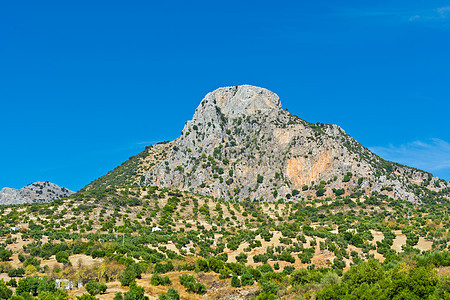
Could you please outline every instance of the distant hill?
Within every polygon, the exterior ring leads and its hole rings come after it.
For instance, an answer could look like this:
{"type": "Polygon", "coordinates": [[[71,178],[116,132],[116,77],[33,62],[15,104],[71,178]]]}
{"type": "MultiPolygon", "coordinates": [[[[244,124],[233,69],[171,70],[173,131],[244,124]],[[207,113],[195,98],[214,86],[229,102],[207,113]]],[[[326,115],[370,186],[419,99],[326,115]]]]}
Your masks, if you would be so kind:
{"type": "Polygon", "coordinates": [[[53,201],[61,198],[68,197],[74,193],[74,192],[50,182],[36,182],[28,185],[20,189],[15,189],[6,187],[0,190],[0,205],[18,204],[31,203],[44,203],[53,201]]]}
{"type": "Polygon", "coordinates": [[[375,193],[412,202],[421,202],[437,197],[449,197],[449,183],[427,172],[384,160],[359,143],[338,126],[320,123],[314,124],[305,121],[283,109],[278,95],[263,88],[247,85],[221,88],[206,95],[197,108],[192,120],[186,122],[180,137],[173,142],[151,146],[114,170],[87,186],[83,190],[98,188],[117,187],[135,184],[177,188],[228,200],[232,199],[266,201],[285,199],[296,200],[326,197],[348,196],[355,198],[375,193]]]}

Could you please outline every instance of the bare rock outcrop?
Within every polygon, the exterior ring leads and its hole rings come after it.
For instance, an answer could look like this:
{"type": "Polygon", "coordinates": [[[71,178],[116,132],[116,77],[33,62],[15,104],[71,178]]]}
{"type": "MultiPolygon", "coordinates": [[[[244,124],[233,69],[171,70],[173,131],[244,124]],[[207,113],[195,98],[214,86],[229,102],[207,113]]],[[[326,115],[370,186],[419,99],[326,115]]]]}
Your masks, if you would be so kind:
{"type": "Polygon", "coordinates": [[[31,203],[41,203],[50,202],[61,198],[68,197],[74,193],[74,192],[50,182],[36,182],[28,185],[20,189],[15,189],[6,187],[0,190],[0,205],[20,204],[31,203]]]}

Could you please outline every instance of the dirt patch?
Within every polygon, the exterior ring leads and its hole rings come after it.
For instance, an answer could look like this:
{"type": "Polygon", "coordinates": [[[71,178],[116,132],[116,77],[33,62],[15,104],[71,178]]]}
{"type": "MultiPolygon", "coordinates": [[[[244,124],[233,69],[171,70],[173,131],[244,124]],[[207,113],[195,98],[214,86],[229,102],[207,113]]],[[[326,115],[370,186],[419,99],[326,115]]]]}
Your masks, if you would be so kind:
{"type": "Polygon", "coordinates": [[[419,237],[419,239],[418,244],[413,247],[422,251],[424,251],[431,250],[432,248],[433,242],[425,239],[424,237],[419,237]]]}
{"type": "Polygon", "coordinates": [[[384,239],[384,234],[381,232],[373,230],[370,230],[370,231],[374,238],[372,241],[369,241],[370,244],[375,245],[376,245],[376,242],[381,241],[384,239]]]}
{"type": "Polygon", "coordinates": [[[406,244],[406,239],[407,239],[406,235],[405,235],[401,233],[401,230],[395,230],[394,232],[396,236],[396,237],[393,242],[392,249],[393,249],[397,252],[403,252],[402,248],[403,247],[401,246],[406,244]]]}
{"type": "MultiPolygon", "coordinates": [[[[104,258],[95,258],[95,259],[90,256],[89,256],[82,254],[80,254],[70,255],[69,260],[74,268],[78,268],[82,266],[89,266],[100,265],[104,262],[104,258]]],[[[64,265],[56,261],[54,254],[53,256],[51,256],[49,260],[43,260],[41,264],[42,266],[46,265],[51,269],[57,267],[61,268],[64,265]]]]}

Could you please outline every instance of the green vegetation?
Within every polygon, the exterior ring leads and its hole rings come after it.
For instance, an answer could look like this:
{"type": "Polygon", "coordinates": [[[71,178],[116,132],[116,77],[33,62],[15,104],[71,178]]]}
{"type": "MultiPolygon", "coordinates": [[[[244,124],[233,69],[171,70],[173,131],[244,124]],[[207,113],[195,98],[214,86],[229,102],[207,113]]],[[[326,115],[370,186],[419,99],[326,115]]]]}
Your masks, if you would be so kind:
{"type": "MultiPolygon", "coordinates": [[[[448,200],[438,195],[428,198],[420,205],[393,199],[381,193],[352,198],[337,190],[333,192],[334,198],[324,196],[297,202],[279,201],[272,203],[246,200],[228,201],[165,188],[129,186],[112,191],[95,190],[79,193],[68,199],[46,204],[29,204],[0,207],[0,235],[12,242],[0,244],[6,261],[0,264],[0,271],[12,278],[1,286],[0,293],[5,300],[25,292],[34,297],[66,297],[64,293],[55,295],[54,278],[81,278],[88,293],[78,298],[89,299],[104,292],[107,282],[118,281],[130,290],[116,295],[115,299],[145,299],[145,292],[137,283],[141,277],[154,286],[170,286],[180,282],[184,289],[170,289],[159,295],[160,299],[178,299],[181,293],[206,294],[211,286],[201,274],[224,280],[227,286],[244,288],[258,287],[257,299],[264,299],[298,296],[326,299],[359,298],[364,290],[380,290],[373,294],[386,299],[408,295],[421,298],[440,299],[449,293],[446,289],[448,278],[438,273],[436,268],[450,267],[448,200]],[[71,258],[77,254],[102,260],[102,264],[94,267],[80,265],[71,258]],[[18,256],[20,263],[12,265],[10,248],[19,238],[25,242],[18,256]],[[46,261],[53,256],[60,264],[59,268],[49,269],[46,261]],[[419,251],[420,238],[430,243],[431,251],[419,251]],[[405,236],[406,241],[399,250],[394,245],[399,234],[405,236]],[[385,258],[383,264],[373,260],[374,250],[385,258]],[[19,232],[11,232],[10,227],[27,223],[19,232]],[[413,282],[420,282],[424,289],[419,291],[413,282]],[[182,276],[174,276],[172,272],[183,272],[182,276]],[[322,253],[327,255],[327,259],[320,259],[322,253]],[[375,241],[375,234],[382,235],[375,241]]],[[[313,190],[317,191],[328,183],[311,184],[313,190]]]]}

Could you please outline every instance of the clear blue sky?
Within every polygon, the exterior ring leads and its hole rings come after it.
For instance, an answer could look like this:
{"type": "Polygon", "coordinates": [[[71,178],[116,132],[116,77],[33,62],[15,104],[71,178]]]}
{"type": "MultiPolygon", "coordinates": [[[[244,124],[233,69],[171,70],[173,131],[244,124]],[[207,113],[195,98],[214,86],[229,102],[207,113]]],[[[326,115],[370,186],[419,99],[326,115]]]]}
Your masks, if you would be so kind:
{"type": "Polygon", "coordinates": [[[76,191],[139,152],[148,144],[176,138],[206,93],[222,86],[250,84],[264,87],[278,93],[285,108],[307,121],[338,124],[360,142],[385,158],[427,170],[450,181],[450,3],[446,1],[270,1],[0,1],[0,188],[6,186],[18,188],[35,181],[51,181],[76,191]]]}

